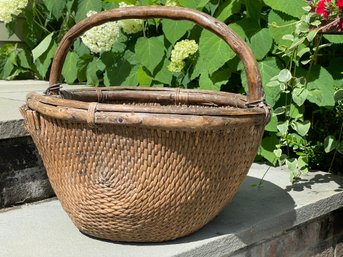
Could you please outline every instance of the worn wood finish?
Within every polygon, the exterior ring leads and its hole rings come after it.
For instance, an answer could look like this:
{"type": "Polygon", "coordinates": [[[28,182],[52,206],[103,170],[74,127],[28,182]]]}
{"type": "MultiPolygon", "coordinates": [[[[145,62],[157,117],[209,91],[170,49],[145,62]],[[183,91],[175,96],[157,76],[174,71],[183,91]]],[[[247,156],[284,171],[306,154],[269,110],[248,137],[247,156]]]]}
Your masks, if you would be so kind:
{"type": "Polygon", "coordinates": [[[248,102],[251,103],[259,102],[263,100],[263,95],[261,78],[257,63],[250,48],[248,46],[239,36],[224,23],[204,13],[191,9],[181,7],[159,6],[151,6],[147,7],[135,7],[119,8],[99,13],[91,16],[72,27],[66,34],[61,41],[55,55],[52,65],[50,76],[50,85],[53,85],[59,82],[63,64],[69,48],[74,40],[92,27],[111,21],[132,18],[140,19],[157,18],[165,18],[177,20],[189,20],[194,22],[206,29],[216,34],[226,42],[239,57],[244,64],[247,76],[248,88],[248,102]]]}
{"type": "Polygon", "coordinates": [[[209,112],[209,109],[204,109],[201,115],[190,115],[188,110],[184,114],[182,109],[178,110],[174,108],[172,112],[168,112],[168,109],[161,108],[159,113],[155,111],[152,113],[141,110],[137,106],[133,106],[132,111],[122,108],[122,105],[103,105],[97,104],[96,109],[92,110],[92,104],[88,104],[87,108],[82,108],[70,106],[57,106],[52,104],[53,100],[49,103],[37,101],[28,101],[28,107],[32,110],[37,110],[44,115],[52,118],[81,123],[89,123],[92,127],[96,124],[129,125],[162,129],[197,130],[203,130],[224,129],[231,126],[240,124],[261,125],[265,125],[265,115],[262,110],[257,110],[260,112],[246,112],[240,111],[232,112],[223,110],[222,113],[212,114],[216,111],[209,112]],[[110,106],[114,109],[106,108],[110,106]]]}
{"type": "Polygon", "coordinates": [[[60,90],[61,98],[79,100],[89,102],[103,102],[120,101],[147,102],[157,102],[163,104],[188,104],[190,105],[195,104],[211,106],[230,106],[242,108],[245,108],[247,104],[247,98],[239,94],[236,94],[224,92],[218,92],[203,90],[172,89],[168,88],[149,88],[145,89],[140,87],[139,88],[131,87],[108,87],[104,88],[93,88],[90,90],[60,90]]]}
{"type": "MultiPolygon", "coordinates": [[[[201,116],[205,115],[210,116],[250,116],[259,115],[255,118],[261,122],[265,122],[266,112],[261,108],[237,108],[237,106],[245,106],[244,101],[240,99],[238,94],[236,99],[233,106],[229,105],[227,99],[229,99],[225,93],[221,93],[216,96],[213,91],[208,98],[207,92],[198,91],[199,95],[194,97],[192,101],[188,97],[175,97],[174,94],[169,94],[169,92],[176,92],[167,90],[165,96],[160,92],[157,94],[145,94],[136,90],[133,98],[132,91],[124,88],[120,91],[116,88],[119,96],[114,95],[107,97],[103,92],[100,97],[105,103],[98,102],[93,112],[123,112],[141,114],[149,113],[152,114],[171,114],[194,115],[201,116]],[[114,104],[109,100],[114,100],[114,104]],[[209,100],[218,100],[211,102],[209,100]],[[225,106],[217,106],[225,104],[225,106]]],[[[49,106],[64,107],[67,112],[72,112],[78,109],[88,110],[93,102],[81,101],[83,94],[77,94],[77,100],[61,99],[59,97],[43,96],[36,93],[30,93],[27,98],[30,107],[36,110],[40,110],[34,102],[39,102],[49,106]]],[[[94,100],[99,97],[99,93],[85,96],[86,100],[94,100]]],[[[58,112],[49,112],[50,116],[57,118],[58,112]]],[[[87,117],[82,118],[77,122],[87,122],[87,117]]],[[[185,116],[186,119],[190,118],[185,116]]]]}
{"type": "Polygon", "coordinates": [[[113,10],[97,14],[75,25],[62,40],[54,59],[50,80],[50,93],[61,93],[56,95],[41,95],[34,93],[28,94],[26,105],[21,108],[26,127],[32,136],[46,168],[50,182],[64,209],[82,232],[97,237],[114,241],[155,242],[170,240],[187,235],[199,229],[215,217],[232,198],[244,179],[253,161],[262,138],[264,127],[269,118],[269,111],[263,100],[259,74],[256,63],[248,46],[224,24],[209,16],[193,10],[176,7],[138,7],[113,10]],[[242,59],[248,73],[249,97],[231,93],[169,88],[137,88],[127,87],[93,88],[78,90],[62,90],[54,84],[58,82],[66,53],[73,39],[91,27],[107,21],[128,18],[145,18],[162,17],[191,20],[216,33],[227,42],[242,59]]]}

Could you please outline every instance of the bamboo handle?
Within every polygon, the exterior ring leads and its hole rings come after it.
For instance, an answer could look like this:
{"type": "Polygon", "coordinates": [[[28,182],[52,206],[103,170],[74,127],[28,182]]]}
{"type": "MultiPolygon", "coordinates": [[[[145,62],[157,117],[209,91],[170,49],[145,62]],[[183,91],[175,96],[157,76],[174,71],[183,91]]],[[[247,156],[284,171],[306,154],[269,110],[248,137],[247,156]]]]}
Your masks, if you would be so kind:
{"type": "Polygon", "coordinates": [[[224,23],[204,13],[192,9],[181,7],[159,6],[146,6],[142,7],[134,7],[118,8],[101,12],[85,19],[73,26],[65,35],[61,41],[55,54],[50,74],[49,87],[48,91],[55,95],[59,93],[50,89],[59,82],[63,64],[70,46],[75,39],[80,36],[89,29],[93,27],[107,22],[133,18],[137,19],[160,18],[166,18],[176,20],[187,20],[192,21],[204,28],[214,33],[224,40],[240,58],[244,64],[247,76],[248,88],[248,103],[258,103],[263,101],[263,94],[261,78],[257,63],[249,46],[233,31],[224,23]]]}

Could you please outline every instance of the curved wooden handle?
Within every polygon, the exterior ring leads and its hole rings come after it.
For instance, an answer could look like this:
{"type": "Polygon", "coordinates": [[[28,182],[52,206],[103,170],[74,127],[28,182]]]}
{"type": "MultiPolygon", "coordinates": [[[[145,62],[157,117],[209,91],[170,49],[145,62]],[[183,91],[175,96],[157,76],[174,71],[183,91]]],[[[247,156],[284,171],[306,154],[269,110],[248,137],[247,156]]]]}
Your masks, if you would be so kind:
{"type": "Polygon", "coordinates": [[[60,79],[63,64],[69,49],[75,38],[80,36],[89,29],[93,27],[107,22],[133,18],[137,19],[160,18],[166,18],[176,20],[187,20],[192,21],[204,28],[216,34],[226,42],[239,57],[244,64],[247,76],[248,88],[248,103],[258,103],[263,101],[263,94],[261,78],[257,63],[249,46],[233,31],[224,23],[204,13],[191,9],[182,7],[160,6],[146,6],[142,7],[134,7],[118,8],[101,12],[85,19],[73,26],[65,35],[61,41],[55,54],[50,74],[50,88],[58,83],[60,79]]]}

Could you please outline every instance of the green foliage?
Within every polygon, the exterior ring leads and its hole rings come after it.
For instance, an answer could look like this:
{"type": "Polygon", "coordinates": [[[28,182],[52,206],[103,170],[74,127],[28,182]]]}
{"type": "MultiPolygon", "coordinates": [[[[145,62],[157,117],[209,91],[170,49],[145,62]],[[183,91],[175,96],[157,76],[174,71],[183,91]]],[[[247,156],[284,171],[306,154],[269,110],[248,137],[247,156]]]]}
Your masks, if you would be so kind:
{"type": "MultiPolygon", "coordinates": [[[[266,127],[265,134],[257,158],[275,165],[286,165],[290,170],[290,176],[292,180],[305,173],[311,168],[322,167],[330,171],[339,166],[343,150],[342,131],[343,113],[343,54],[342,49],[343,37],[338,34],[322,34],[322,19],[304,7],[308,4],[306,0],[244,0],[203,0],[199,1],[177,0],[179,5],[204,11],[224,22],[249,44],[258,62],[264,88],[266,101],[272,109],[271,121],[266,127]],[[331,160],[329,165],[323,166],[327,158],[331,160]]],[[[188,21],[173,21],[165,19],[151,19],[144,23],[143,31],[132,34],[125,34],[122,30],[117,41],[109,52],[92,53],[79,38],[75,41],[66,58],[62,73],[62,79],[67,83],[85,83],[96,86],[128,85],[133,86],[166,86],[243,92],[246,87],[246,75],[242,64],[226,43],[213,34],[196,26],[188,21]],[[197,53],[185,60],[185,65],[181,72],[170,72],[168,68],[171,62],[171,53],[175,44],[184,39],[194,39],[199,46],[197,53]]],[[[139,5],[152,5],[165,4],[166,0],[73,0],[61,1],[43,0],[32,2],[32,6],[23,12],[24,20],[23,46],[5,45],[0,50],[0,75],[1,79],[32,78],[48,79],[52,58],[59,42],[69,28],[86,17],[89,10],[99,11],[118,7],[120,2],[139,5]]],[[[13,33],[15,20],[6,27],[13,33]]]]}
{"type": "Polygon", "coordinates": [[[281,1],[277,0],[264,0],[264,2],[274,10],[280,11],[294,17],[300,18],[301,16],[305,14],[305,12],[303,8],[304,7],[307,5],[306,1],[294,0],[281,1]]]}
{"type": "Polygon", "coordinates": [[[160,38],[156,37],[147,38],[143,37],[138,39],[136,44],[135,47],[135,51],[137,58],[141,65],[145,66],[153,75],[154,71],[154,70],[161,61],[161,60],[164,56],[164,54],[165,50],[164,45],[160,38]]]}

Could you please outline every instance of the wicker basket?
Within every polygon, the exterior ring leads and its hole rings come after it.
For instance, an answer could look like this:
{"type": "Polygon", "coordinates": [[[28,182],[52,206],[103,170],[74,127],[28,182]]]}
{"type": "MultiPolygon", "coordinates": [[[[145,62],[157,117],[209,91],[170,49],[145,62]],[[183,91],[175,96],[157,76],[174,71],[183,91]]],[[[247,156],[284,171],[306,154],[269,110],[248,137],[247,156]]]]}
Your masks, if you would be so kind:
{"type": "Polygon", "coordinates": [[[201,12],[179,7],[152,6],[115,9],[99,13],[76,24],[63,38],[55,55],[50,76],[50,86],[45,96],[33,93],[28,95],[26,104],[21,110],[26,122],[26,127],[31,134],[45,165],[52,186],[63,207],[80,231],[95,237],[117,241],[154,242],[169,240],[187,235],[199,229],[215,217],[234,195],[245,177],[253,161],[260,143],[265,125],[269,118],[269,111],[263,100],[260,76],[255,59],[247,45],[223,23],[201,12]],[[92,88],[65,91],[57,86],[65,56],[74,39],[90,28],[108,21],[130,18],[148,18],[153,17],[190,20],[213,32],[226,41],[242,60],[246,69],[249,92],[248,96],[221,92],[163,88],[140,88],[126,87],[92,88]]]}

